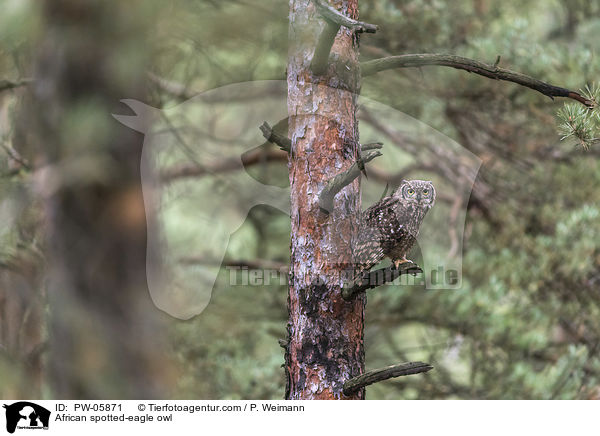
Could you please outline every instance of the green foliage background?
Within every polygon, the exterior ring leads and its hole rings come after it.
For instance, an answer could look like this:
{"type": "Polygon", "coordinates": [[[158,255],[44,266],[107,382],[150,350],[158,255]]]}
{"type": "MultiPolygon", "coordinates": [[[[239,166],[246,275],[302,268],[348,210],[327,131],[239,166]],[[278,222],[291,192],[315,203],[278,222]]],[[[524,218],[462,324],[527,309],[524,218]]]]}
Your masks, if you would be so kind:
{"type": "MultiPolygon", "coordinates": [[[[438,399],[442,398],[523,399],[595,398],[600,396],[600,163],[597,143],[585,151],[573,137],[560,142],[556,113],[563,105],[527,89],[443,67],[384,72],[364,80],[361,93],[430,125],[478,155],[484,162],[478,178],[490,190],[484,205],[470,201],[464,242],[463,289],[451,291],[429,291],[413,286],[388,286],[369,294],[365,336],[367,370],[407,360],[424,360],[436,368],[429,373],[376,384],[367,389],[368,399],[438,399]]],[[[361,20],[381,25],[377,34],[360,37],[363,60],[393,54],[435,52],[458,54],[491,63],[501,54],[501,66],[574,90],[600,81],[600,2],[582,0],[461,0],[450,2],[431,0],[361,2],[361,20]]],[[[282,398],[284,390],[283,351],[276,340],[285,337],[287,315],[285,286],[229,286],[229,272],[223,268],[209,304],[201,314],[187,321],[168,319],[172,348],[180,368],[172,397],[207,399],[282,398]]],[[[155,75],[183,85],[191,94],[232,83],[284,77],[287,49],[287,3],[278,1],[177,0],[164,7],[159,22],[154,23],[155,75]]],[[[230,238],[227,259],[287,262],[289,255],[289,217],[267,206],[254,208],[241,228],[230,238]]],[[[37,30],[33,2],[9,2],[8,13],[0,17],[0,78],[17,78],[26,75],[27,42],[37,30]]],[[[37,243],[31,233],[0,232],[0,262],[37,243]]],[[[10,159],[1,148],[0,171],[11,175],[0,179],[0,199],[28,182],[25,175],[11,173],[10,159]]],[[[275,162],[246,170],[256,178],[268,177],[271,184],[285,186],[288,178],[283,163],[275,162]]],[[[157,86],[151,89],[151,106],[173,106],[180,100],[157,86]]],[[[0,359],[0,383],[18,376],[20,365],[6,358],[0,359]]],[[[186,207],[181,208],[182,217],[171,213],[166,224],[186,238],[186,207]]],[[[181,280],[196,281],[199,266],[178,266],[181,280]]],[[[209,178],[186,181],[186,189],[213,189],[209,178]]],[[[10,105],[16,105],[17,95],[3,101],[10,125],[10,105]]],[[[383,185],[368,181],[368,192],[381,192],[383,185]]],[[[10,128],[2,140],[10,144],[10,128]]]]}

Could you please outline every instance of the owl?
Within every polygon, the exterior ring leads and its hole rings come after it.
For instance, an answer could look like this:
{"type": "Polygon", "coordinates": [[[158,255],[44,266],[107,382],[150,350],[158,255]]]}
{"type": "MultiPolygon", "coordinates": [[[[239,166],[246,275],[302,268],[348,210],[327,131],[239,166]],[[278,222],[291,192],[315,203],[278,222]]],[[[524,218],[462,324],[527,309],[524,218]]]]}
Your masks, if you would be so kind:
{"type": "Polygon", "coordinates": [[[432,182],[419,180],[403,180],[400,186],[389,196],[385,197],[362,213],[359,222],[359,230],[357,240],[354,246],[355,278],[359,278],[361,274],[368,271],[385,257],[389,257],[397,268],[401,263],[409,261],[405,258],[415,242],[422,222],[426,214],[433,206],[435,202],[436,192],[432,182]]]}

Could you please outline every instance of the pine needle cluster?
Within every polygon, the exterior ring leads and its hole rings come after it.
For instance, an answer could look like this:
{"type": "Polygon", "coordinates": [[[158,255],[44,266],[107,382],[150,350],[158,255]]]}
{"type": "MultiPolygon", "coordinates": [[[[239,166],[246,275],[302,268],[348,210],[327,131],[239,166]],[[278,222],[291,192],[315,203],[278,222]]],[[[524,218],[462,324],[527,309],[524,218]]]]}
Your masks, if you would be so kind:
{"type": "Polygon", "coordinates": [[[600,100],[600,85],[594,84],[581,90],[581,93],[584,97],[592,102],[592,106],[588,108],[579,104],[571,103],[567,103],[559,110],[557,115],[559,119],[558,131],[561,136],[561,141],[571,137],[576,140],[578,145],[585,149],[589,149],[593,145],[600,142],[600,111],[598,107],[600,100]]]}

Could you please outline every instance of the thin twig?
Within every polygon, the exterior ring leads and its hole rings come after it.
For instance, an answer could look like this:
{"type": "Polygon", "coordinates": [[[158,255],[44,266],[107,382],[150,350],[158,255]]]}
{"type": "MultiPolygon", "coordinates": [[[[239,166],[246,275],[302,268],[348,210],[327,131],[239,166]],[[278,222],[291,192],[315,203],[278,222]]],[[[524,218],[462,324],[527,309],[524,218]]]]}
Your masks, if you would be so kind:
{"type": "Polygon", "coordinates": [[[463,70],[496,80],[509,81],[534,90],[551,98],[558,97],[570,98],[590,108],[595,104],[577,92],[552,85],[529,76],[493,65],[488,64],[475,60],[459,56],[446,54],[407,54],[398,56],[390,56],[361,63],[361,72],[363,77],[387,70],[396,68],[419,67],[431,65],[450,67],[463,70]]]}
{"type": "Polygon", "coordinates": [[[345,171],[337,175],[328,181],[326,185],[321,192],[319,196],[319,206],[324,213],[329,214],[333,209],[333,202],[335,195],[341,191],[346,186],[353,182],[361,174],[361,167],[373,159],[383,154],[377,150],[371,150],[366,153],[349,168],[345,171]]]}
{"type": "Polygon", "coordinates": [[[194,265],[201,265],[218,266],[236,268],[241,268],[255,270],[287,270],[290,266],[286,263],[274,260],[260,259],[245,260],[241,259],[227,259],[227,258],[220,260],[215,258],[199,255],[201,256],[184,256],[179,258],[178,261],[180,264],[193,266],[194,265]]]}
{"type": "Polygon", "coordinates": [[[27,170],[31,170],[31,165],[15,150],[11,147],[5,144],[0,144],[0,147],[2,147],[12,160],[19,164],[19,165],[27,170]]]}
{"type": "Polygon", "coordinates": [[[348,396],[365,387],[374,383],[396,377],[422,373],[430,371],[434,367],[429,364],[421,362],[409,362],[369,371],[357,377],[352,378],[343,384],[343,394],[348,396]]]}
{"type": "Polygon", "coordinates": [[[452,258],[457,255],[460,247],[460,241],[458,236],[457,227],[457,221],[460,213],[463,209],[463,200],[458,194],[455,198],[451,207],[449,220],[448,225],[448,230],[449,238],[451,242],[451,246],[447,254],[447,258],[452,258]]]}
{"type": "Polygon", "coordinates": [[[20,79],[15,81],[7,80],[0,80],[0,92],[17,88],[28,85],[29,84],[33,82],[33,79],[29,78],[23,78],[25,79],[20,79]]]}
{"type": "Polygon", "coordinates": [[[183,101],[188,100],[194,97],[197,94],[189,91],[188,87],[180,83],[163,78],[152,72],[147,73],[149,80],[154,83],[158,88],[167,93],[178,99],[183,101]]]}
{"type": "MultiPolygon", "coordinates": [[[[291,140],[285,136],[276,132],[278,126],[288,120],[281,120],[275,127],[271,127],[266,121],[259,127],[267,141],[271,142],[279,146],[285,153],[275,150],[265,150],[258,148],[243,154],[241,158],[235,157],[227,159],[208,165],[200,165],[197,163],[174,166],[163,170],[161,174],[161,181],[168,182],[178,179],[193,177],[200,177],[212,174],[234,171],[249,166],[265,162],[285,162],[288,158],[287,154],[291,148],[291,140]]],[[[371,143],[363,145],[361,150],[376,150],[382,147],[383,143],[371,143]]]]}
{"type": "Polygon", "coordinates": [[[360,146],[360,150],[364,152],[365,151],[373,150],[377,149],[381,149],[383,147],[383,143],[381,142],[374,142],[376,143],[371,143],[363,144],[360,146]]]}
{"type": "Polygon", "coordinates": [[[187,164],[168,168],[162,171],[160,177],[163,182],[170,182],[177,179],[192,177],[199,177],[212,174],[234,171],[239,170],[245,167],[265,162],[284,162],[288,159],[287,154],[278,150],[271,150],[265,151],[260,149],[256,149],[244,154],[240,157],[235,157],[223,160],[209,165],[187,164]]]}
{"type": "Polygon", "coordinates": [[[422,272],[422,269],[416,264],[410,261],[399,264],[398,269],[394,265],[365,273],[362,277],[353,283],[350,287],[346,287],[342,289],[342,298],[347,301],[350,301],[355,298],[357,294],[373,288],[381,286],[386,283],[392,282],[401,275],[407,274],[411,274],[415,275],[422,272]]]}

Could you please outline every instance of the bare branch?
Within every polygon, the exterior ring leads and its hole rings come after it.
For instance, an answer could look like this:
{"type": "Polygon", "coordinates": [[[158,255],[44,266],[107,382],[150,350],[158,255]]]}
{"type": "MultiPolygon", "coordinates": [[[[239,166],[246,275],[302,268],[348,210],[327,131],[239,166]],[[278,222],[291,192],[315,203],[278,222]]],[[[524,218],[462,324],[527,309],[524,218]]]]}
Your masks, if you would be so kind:
{"type": "Polygon", "coordinates": [[[321,75],[325,73],[327,68],[330,51],[340,27],[343,26],[357,32],[376,33],[378,26],[358,21],[347,17],[323,0],[312,0],[321,15],[325,20],[326,24],[318,40],[311,65],[312,72],[316,75],[321,75]]]}
{"type": "Polygon", "coordinates": [[[376,143],[372,143],[362,144],[360,147],[361,151],[366,151],[371,150],[380,149],[383,147],[383,143],[381,142],[374,142],[376,143]]]}
{"type": "Polygon", "coordinates": [[[435,172],[437,167],[420,162],[416,162],[416,163],[408,165],[397,172],[393,173],[389,173],[373,166],[369,168],[368,173],[369,179],[385,184],[394,186],[400,184],[402,180],[408,180],[410,174],[418,171],[423,172],[435,172]]]}
{"type": "Polygon", "coordinates": [[[33,79],[29,78],[24,78],[26,79],[20,79],[15,81],[5,80],[0,80],[0,92],[17,88],[28,85],[29,84],[33,82],[33,79]]]}
{"type": "Polygon", "coordinates": [[[362,277],[353,283],[351,287],[346,287],[342,289],[342,298],[347,301],[351,301],[353,299],[360,293],[393,281],[401,275],[406,274],[411,274],[415,275],[422,272],[422,269],[416,264],[410,261],[400,264],[397,269],[394,265],[365,273],[362,277]]]}
{"type": "Polygon", "coordinates": [[[152,72],[148,72],[148,78],[159,88],[163,91],[167,93],[180,100],[188,100],[194,97],[196,93],[190,91],[187,86],[177,82],[169,80],[165,78],[159,76],[152,72]]]}
{"type": "Polygon", "coordinates": [[[337,24],[337,25],[346,27],[357,32],[374,33],[378,30],[378,26],[371,24],[358,21],[351,18],[347,17],[323,0],[312,0],[321,15],[326,21],[337,24]]]}
{"type": "Polygon", "coordinates": [[[434,367],[429,364],[421,362],[409,362],[369,371],[357,377],[352,378],[343,384],[343,393],[347,396],[371,384],[396,377],[422,373],[430,371],[434,367]]]}
{"type": "Polygon", "coordinates": [[[326,72],[328,63],[329,55],[338,31],[339,31],[340,25],[333,22],[328,21],[319,37],[311,63],[311,69],[314,75],[321,75],[326,72]]]}
{"type": "Polygon", "coordinates": [[[178,262],[185,265],[202,265],[219,266],[237,268],[244,268],[260,270],[288,270],[290,266],[286,263],[272,260],[262,259],[243,260],[239,259],[228,259],[226,258],[221,260],[210,257],[199,255],[201,256],[186,256],[178,258],[178,262]]]}
{"type": "MultiPolygon", "coordinates": [[[[279,146],[283,152],[276,150],[266,150],[258,148],[246,153],[241,156],[241,159],[237,157],[223,160],[209,165],[200,165],[196,163],[188,163],[168,168],[162,171],[161,176],[161,181],[168,182],[178,179],[192,177],[199,177],[212,174],[235,171],[251,165],[267,162],[286,162],[288,158],[287,154],[291,148],[291,140],[285,136],[276,132],[281,123],[287,123],[287,118],[279,122],[272,128],[266,121],[259,127],[267,141],[271,142],[279,146]]],[[[363,145],[361,149],[369,151],[382,148],[382,143],[371,143],[363,145]]],[[[374,157],[367,156],[368,160],[364,161],[367,162],[374,157]]]]}
{"type": "Polygon", "coordinates": [[[534,90],[551,98],[558,97],[570,98],[590,108],[595,104],[577,92],[552,85],[529,76],[493,65],[488,64],[475,60],[455,55],[441,54],[407,54],[403,55],[386,57],[365,62],[361,64],[363,77],[378,73],[389,69],[428,66],[445,66],[463,70],[496,80],[509,81],[534,90]]]}
{"type": "Polygon", "coordinates": [[[256,149],[239,157],[231,158],[208,165],[186,164],[165,169],[161,174],[161,181],[168,182],[178,179],[190,177],[198,177],[218,173],[228,172],[242,169],[243,167],[258,164],[264,162],[285,162],[288,158],[287,153],[276,150],[265,151],[260,149],[256,149]]]}
{"type": "Polygon", "coordinates": [[[198,98],[206,103],[215,103],[235,101],[237,102],[244,101],[263,99],[267,96],[284,96],[280,83],[276,82],[286,80],[285,75],[276,75],[265,79],[273,80],[273,84],[257,87],[249,87],[226,90],[221,90],[217,93],[206,92],[203,90],[194,88],[192,85],[182,83],[162,77],[152,72],[148,72],[148,77],[156,86],[161,91],[181,101],[185,101],[194,98],[198,98]]]}
{"type": "MultiPolygon", "coordinates": [[[[291,141],[288,137],[275,132],[273,128],[265,121],[260,127],[259,127],[263,134],[266,140],[275,144],[279,146],[283,150],[289,153],[291,149],[291,141]]],[[[286,119],[279,122],[275,127],[275,128],[285,120],[287,125],[287,119],[286,119]]]]}
{"type": "MultiPolygon", "coordinates": [[[[31,170],[31,166],[27,160],[22,157],[18,152],[8,145],[3,142],[0,146],[8,155],[12,160],[16,162],[19,166],[27,170],[31,170]]],[[[21,168],[14,168],[18,171],[21,168]]]]}
{"type": "Polygon", "coordinates": [[[458,234],[457,229],[457,222],[459,214],[462,209],[463,205],[463,201],[461,197],[457,195],[454,200],[451,207],[450,211],[450,215],[448,225],[448,232],[449,238],[451,242],[451,246],[447,254],[447,258],[452,258],[457,255],[460,247],[460,243],[458,234]]]}
{"type": "Polygon", "coordinates": [[[329,214],[333,209],[333,201],[336,194],[340,192],[343,188],[351,183],[359,176],[364,165],[375,158],[382,155],[377,149],[369,151],[356,161],[350,168],[330,179],[321,192],[319,198],[319,206],[324,213],[329,214]]]}

